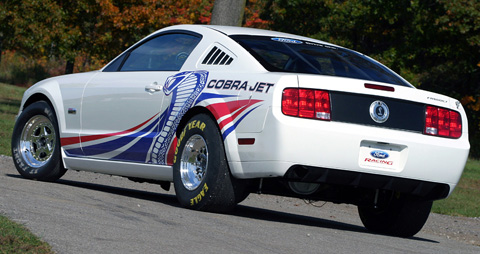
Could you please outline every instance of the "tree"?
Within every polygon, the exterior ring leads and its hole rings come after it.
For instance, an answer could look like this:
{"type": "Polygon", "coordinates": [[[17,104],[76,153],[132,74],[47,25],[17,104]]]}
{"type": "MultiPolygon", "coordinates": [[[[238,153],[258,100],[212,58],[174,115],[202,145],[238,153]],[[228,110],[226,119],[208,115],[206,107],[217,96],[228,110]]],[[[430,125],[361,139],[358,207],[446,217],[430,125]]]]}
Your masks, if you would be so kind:
{"type": "Polygon", "coordinates": [[[480,2],[467,0],[423,0],[401,1],[371,0],[367,1],[347,0],[267,0],[266,7],[260,17],[270,22],[270,28],[278,30],[308,36],[349,47],[371,56],[395,70],[419,88],[449,95],[461,101],[466,109],[469,120],[470,142],[472,146],[471,153],[472,157],[480,157],[480,2]]]}
{"type": "Polygon", "coordinates": [[[211,24],[214,25],[240,26],[241,27],[244,14],[246,4],[246,0],[215,0],[215,1],[212,13],[211,24]]]}
{"type": "Polygon", "coordinates": [[[7,32],[7,38],[3,39],[8,42],[8,49],[12,49],[17,50],[29,56],[38,57],[51,54],[54,41],[62,30],[62,11],[53,0],[46,0],[44,1],[6,1],[8,16],[8,24],[2,24],[1,26],[11,30],[7,32]]]}
{"type": "Polygon", "coordinates": [[[0,2],[0,63],[4,47],[6,44],[8,48],[8,44],[11,42],[7,41],[13,37],[13,30],[11,26],[11,21],[13,17],[13,14],[11,10],[12,1],[4,1],[0,2]]]}

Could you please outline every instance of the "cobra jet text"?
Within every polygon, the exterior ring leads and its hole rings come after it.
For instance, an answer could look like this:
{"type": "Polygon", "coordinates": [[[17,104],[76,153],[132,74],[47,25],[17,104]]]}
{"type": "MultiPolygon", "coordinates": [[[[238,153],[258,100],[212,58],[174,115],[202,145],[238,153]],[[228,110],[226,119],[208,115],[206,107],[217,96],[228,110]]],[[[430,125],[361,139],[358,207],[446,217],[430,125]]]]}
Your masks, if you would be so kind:
{"type": "Polygon", "coordinates": [[[270,88],[275,85],[272,83],[260,82],[256,82],[255,86],[248,85],[248,81],[232,80],[214,80],[216,79],[212,80],[208,83],[207,88],[221,89],[228,90],[236,90],[253,91],[261,93],[268,93],[270,88]]]}

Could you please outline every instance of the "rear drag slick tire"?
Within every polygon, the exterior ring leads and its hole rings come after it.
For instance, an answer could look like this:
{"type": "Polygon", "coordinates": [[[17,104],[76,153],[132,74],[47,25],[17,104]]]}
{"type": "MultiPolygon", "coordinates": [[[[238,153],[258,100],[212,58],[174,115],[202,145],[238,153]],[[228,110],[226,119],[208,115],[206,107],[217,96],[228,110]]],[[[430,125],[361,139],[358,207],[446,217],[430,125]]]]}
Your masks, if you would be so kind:
{"type": "Polygon", "coordinates": [[[239,191],[245,190],[234,184],[241,181],[235,181],[230,172],[226,158],[223,141],[220,132],[216,123],[209,115],[203,114],[199,114],[192,117],[185,126],[178,139],[174,160],[173,177],[174,186],[177,198],[181,205],[187,208],[195,210],[224,213],[233,210],[237,202],[242,195],[239,191]]]}
{"type": "Polygon", "coordinates": [[[401,237],[411,237],[419,232],[426,222],[429,216],[433,202],[409,196],[402,196],[396,197],[394,196],[388,205],[382,208],[378,208],[363,206],[359,206],[358,209],[361,220],[365,227],[369,230],[376,233],[384,234],[401,237]]]}

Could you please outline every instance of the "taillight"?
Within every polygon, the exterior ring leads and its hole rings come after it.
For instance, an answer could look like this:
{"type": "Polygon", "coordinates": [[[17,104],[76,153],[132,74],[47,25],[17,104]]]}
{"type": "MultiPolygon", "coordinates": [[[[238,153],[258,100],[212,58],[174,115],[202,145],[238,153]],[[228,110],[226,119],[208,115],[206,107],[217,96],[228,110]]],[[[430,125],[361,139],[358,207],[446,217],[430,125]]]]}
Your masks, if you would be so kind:
{"type": "Polygon", "coordinates": [[[332,118],[331,117],[330,96],[328,92],[319,90],[315,90],[315,117],[318,119],[326,120],[330,120],[332,118]]]}
{"type": "Polygon", "coordinates": [[[282,111],[285,115],[296,116],[298,115],[298,111],[299,109],[298,104],[299,98],[298,100],[299,94],[299,93],[298,89],[286,89],[283,91],[282,102],[282,111]]]}
{"type": "Polygon", "coordinates": [[[427,106],[425,114],[425,123],[424,134],[444,137],[455,138],[459,138],[462,133],[462,126],[461,117],[458,112],[442,108],[431,106],[427,106]]]}
{"type": "Polygon", "coordinates": [[[282,102],[282,111],[285,115],[324,120],[330,121],[331,117],[330,98],[328,91],[309,89],[288,88],[283,91],[282,102]]]}
{"type": "Polygon", "coordinates": [[[306,89],[299,89],[299,116],[305,118],[313,118],[315,109],[315,101],[314,90],[306,89]]]}

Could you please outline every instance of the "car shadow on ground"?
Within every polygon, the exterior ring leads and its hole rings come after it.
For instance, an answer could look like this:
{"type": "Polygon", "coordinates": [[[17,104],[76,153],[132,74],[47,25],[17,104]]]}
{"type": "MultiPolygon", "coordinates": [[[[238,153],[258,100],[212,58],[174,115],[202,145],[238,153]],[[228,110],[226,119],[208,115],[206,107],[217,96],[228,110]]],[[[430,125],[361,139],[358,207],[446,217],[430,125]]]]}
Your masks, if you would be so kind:
{"type": "MultiPolygon", "coordinates": [[[[291,213],[243,205],[239,204],[234,211],[229,213],[229,215],[250,219],[267,221],[298,225],[313,226],[343,231],[347,231],[375,235],[374,233],[367,231],[364,227],[360,226],[327,219],[291,213]]],[[[102,184],[60,179],[53,184],[59,184],[103,192],[123,196],[161,203],[167,205],[178,208],[183,209],[178,202],[174,194],[166,193],[161,193],[114,186],[102,184]]],[[[418,241],[433,243],[440,243],[433,240],[417,237],[411,237],[407,239],[418,241]]],[[[6,176],[14,178],[24,179],[21,175],[6,174],[6,176]]]]}
{"type": "MultiPolygon", "coordinates": [[[[166,193],[155,192],[128,188],[102,184],[69,180],[63,179],[59,179],[52,184],[59,184],[96,191],[134,198],[150,201],[157,202],[179,208],[182,207],[178,203],[175,195],[166,193]]],[[[9,177],[21,179],[28,180],[19,175],[9,174],[5,175],[9,177]]],[[[159,190],[160,192],[160,186],[158,186],[159,190]]]]}
{"type": "MultiPolygon", "coordinates": [[[[332,220],[321,218],[277,211],[266,209],[260,208],[241,205],[238,205],[232,215],[247,218],[268,221],[299,225],[309,226],[313,226],[343,231],[347,231],[374,235],[378,235],[365,229],[364,227],[332,220]]],[[[440,243],[437,241],[413,236],[407,239],[424,242],[435,243],[440,243]]]]}
{"type": "MultiPolygon", "coordinates": [[[[118,195],[134,198],[140,199],[148,201],[160,202],[167,205],[180,208],[180,204],[178,204],[176,197],[172,194],[148,191],[128,188],[94,183],[82,182],[70,180],[66,180],[60,179],[55,183],[71,186],[103,192],[118,195]]],[[[158,186],[159,190],[160,192],[160,186],[158,186]]]]}

